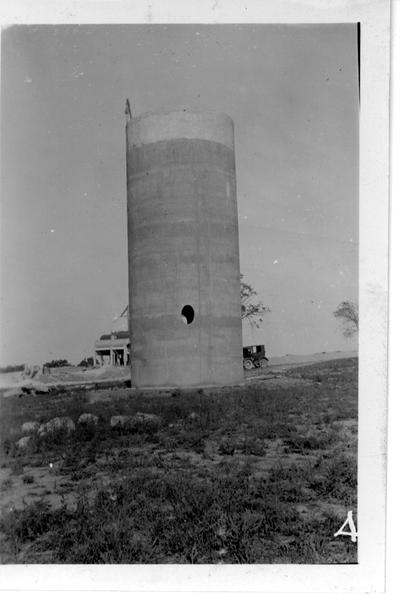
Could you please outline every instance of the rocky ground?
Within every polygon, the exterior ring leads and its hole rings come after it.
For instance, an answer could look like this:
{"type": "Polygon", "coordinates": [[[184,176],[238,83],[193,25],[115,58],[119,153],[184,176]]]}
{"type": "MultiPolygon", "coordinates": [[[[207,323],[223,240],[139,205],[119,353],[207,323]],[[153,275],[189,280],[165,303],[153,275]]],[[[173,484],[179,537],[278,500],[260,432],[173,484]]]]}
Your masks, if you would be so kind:
{"type": "Polygon", "coordinates": [[[244,386],[202,390],[138,391],[126,387],[123,378],[107,387],[91,383],[87,386],[48,386],[48,392],[24,391],[0,399],[1,464],[0,471],[0,556],[5,563],[79,562],[84,563],[162,563],[166,562],[225,563],[355,563],[357,546],[347,536],[333,537],[351,509],[356,520],[357,490],[357,359],[345,358],[305,366],[276,364],[264,371],[248,372],[244,386]]]}

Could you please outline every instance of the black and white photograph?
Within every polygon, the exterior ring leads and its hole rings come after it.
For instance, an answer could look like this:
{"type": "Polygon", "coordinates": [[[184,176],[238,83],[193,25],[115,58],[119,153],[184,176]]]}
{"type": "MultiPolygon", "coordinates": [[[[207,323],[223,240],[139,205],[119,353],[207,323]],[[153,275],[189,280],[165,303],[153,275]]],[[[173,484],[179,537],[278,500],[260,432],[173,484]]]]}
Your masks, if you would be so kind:
{"type": "MultiPolygon", "coordinates": [[[[363,177],[359,162],[364,151],[361,114],[365,96],[363,19],[285,22],[158,21],[148,3],[144,22],[32,22],[1,23],[1,192],[0,511],[0,561],[3,567],[18,565],[192,565],[341,567],[344,573],[360,563],[360,487],[361,435],[369,426],[360,412],[368,400],[365,371],[372,351],[363,348],[363,315],[371,311],[363,292],[379,292],[378,282],[362,281],[366,261],[361,245],[375,240],[361,218],[363,177]]],[[[384,196],[381,215],[376,214],[376,251],[386,240],[384,196]]],[[[384,431],[385,395],[375,392],[377,433],[384,431]]],[[[384,362],[383,338],[378,341],[376,363],[384,362]]],[[[375,475],[378,496],[384,481],[375,475]]]]}

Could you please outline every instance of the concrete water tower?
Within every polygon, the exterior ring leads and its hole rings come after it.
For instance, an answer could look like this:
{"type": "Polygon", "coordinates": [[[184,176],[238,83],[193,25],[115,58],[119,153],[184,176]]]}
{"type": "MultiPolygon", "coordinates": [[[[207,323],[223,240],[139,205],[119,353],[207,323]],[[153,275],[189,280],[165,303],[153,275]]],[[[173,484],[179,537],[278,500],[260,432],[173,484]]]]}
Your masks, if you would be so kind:
{"type": "Polygon", "coordinates": [[[227,115],[195,112],[183,110],[166,113],[148,113],[128,120],[126,126],[127,154],[128,237],[130,322],[132,385],[139,387],[183,387],[234,384],[243,380],[239,256],[233,120],[227,115]]]}

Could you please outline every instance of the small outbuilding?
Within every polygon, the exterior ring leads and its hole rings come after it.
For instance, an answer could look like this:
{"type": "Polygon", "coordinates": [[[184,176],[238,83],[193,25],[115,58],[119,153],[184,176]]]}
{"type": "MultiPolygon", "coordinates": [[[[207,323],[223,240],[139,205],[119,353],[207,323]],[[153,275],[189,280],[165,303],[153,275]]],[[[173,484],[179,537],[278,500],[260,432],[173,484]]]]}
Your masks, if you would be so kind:
{"type": "Polygon", "coordinates": [[[95,342],[94,357],[95,363],[102,365],[124,366],[129,365],[130,359],[130,344],[129,331],[118,331],[103,335],[95,342]]]}
{"type": "Polygon", "coordinates": [[[94,361],[95,365],[102,365],[125,366],[129,365],[130,361],[130,337],[128,329],[128,307],[126,307],[122,313],[113,319],[112,328],[110,333],[101,335],[99,340],[95,341],[94,350],[94,361]]]}

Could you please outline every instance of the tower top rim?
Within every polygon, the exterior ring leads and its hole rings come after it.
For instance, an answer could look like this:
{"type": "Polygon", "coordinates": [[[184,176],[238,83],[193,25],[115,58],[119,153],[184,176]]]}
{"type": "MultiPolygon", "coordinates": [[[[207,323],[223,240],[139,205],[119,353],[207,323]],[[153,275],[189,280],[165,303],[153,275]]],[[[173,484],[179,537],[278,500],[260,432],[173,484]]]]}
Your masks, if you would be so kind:
{"type": "Polygon", "coordinates": [[[234,125],[233,120],[229,115],[222,112],[198,110],[181,109],[166,111],[148,112],[135,116],[126,124],[128,148],[140,146],[166,140],[172,140],[180,138],[206,140],[220,143],[234,150],[234,125]]]}

